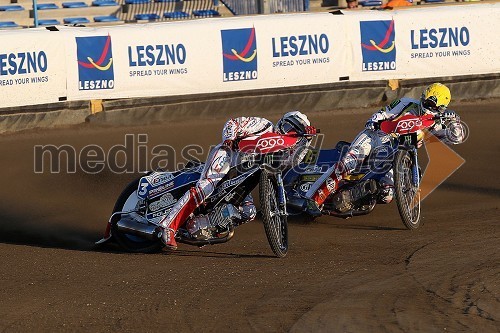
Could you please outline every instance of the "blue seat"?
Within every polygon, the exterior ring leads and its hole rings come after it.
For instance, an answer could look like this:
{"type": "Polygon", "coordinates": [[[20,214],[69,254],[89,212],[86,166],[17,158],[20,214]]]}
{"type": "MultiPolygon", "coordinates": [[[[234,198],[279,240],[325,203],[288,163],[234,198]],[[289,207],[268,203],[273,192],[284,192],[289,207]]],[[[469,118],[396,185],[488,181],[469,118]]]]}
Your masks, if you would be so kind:
{"type": "Polygon", "coordinates": [[[367,0],[369,1],[359,2],[359,4],[363,7],[371,7],[380,6],[382,5],[382,1],[372,0],[367,0]]]}
{"type": "Polygon", "coordinates": [[[176,11],[172,12],[165,12],[164,14],[164,18],[176,19],[187,18],[191,16],[187,13],[182,11],[176,11]]]}
{"type": "Polygon", "coordinates": [[[46,10],[55,9],[59,9],[59,7],[54,3],[45,3],[43,4],[37,4],[37,9],[40,10],[46,10]]]}
{"type": "Polygon", "coordinates": [[[38,19],[38,24],[42,26],[49,25],[58,25],[61,23],[58,20],[54,19],[40,19],[39,21],[38,19]]]}
{"type": "Polygon", "coordinates": [[[19,5],[6,5],[4,6],[0,6],[0,11],[21,11],[25,9],[23,6],[19,5]]]}
{"type": "Polygon", "coordinates": [[[69,18],[64,18],[63,21],[66,24],[79,24],[88,23],[90,22],[87,18],[83,17],[71,17],[69,18]]]}
{"type": "Polygon", "coordinates": [[[155,2],[162,3],[167,3],[178,2],[181,0],[154,0],[155,2]]]}
{"type": "Polygon", "coordinates": [[[151,21],[159,19],[160,17],[159,15],[152,13],[146,13],[142,14],[136,14],[135,17],[136,20],[147,20],[151,21]]]}
{"type": "Polygon", "coordinates": [[[63,8],[81,8],[88,7],[88,5],[84,2],[63,2],[62,5],[63,8]]]}
{"type": "Polygon", "coordinates": [[[117,6],[119,5],[116,1],[112,0],[96,0],[92,2],[92,6],[117,6]]]}
{"type": "Polygon", "coordinates": [[[19,27],[19,25],[12,21],[0,21],[0,28],[12,28],[19,27]]]}
{"type": "Polygon", "coordinates": [[[94,17],[94,21],[97,22],[114,22],[119,21],[121,20],[117,17],[113,15],[108,15],[110,16],[98,16],[94,17]]]}
{"type": "Polygon", "coordinates": [[[207,17],[220,16],[219,12],[215,10],[211,9],[207,10],[196,10],[192,11],[193,15],[197,17],[207,17]]]}
{"type": "Polygon", "coordinates": [[[150,0],[125,0],[125,4],[145,4],[150,2],[150,0]]]}

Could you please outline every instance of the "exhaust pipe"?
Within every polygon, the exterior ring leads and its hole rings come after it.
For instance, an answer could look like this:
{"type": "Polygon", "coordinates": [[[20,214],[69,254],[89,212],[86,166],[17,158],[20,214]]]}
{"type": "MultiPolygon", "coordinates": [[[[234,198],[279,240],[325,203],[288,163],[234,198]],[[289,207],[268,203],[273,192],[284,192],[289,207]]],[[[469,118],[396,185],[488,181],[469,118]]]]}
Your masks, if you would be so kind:
{"type": "Polygon", "coordinates": [[[149,240],[157,240],[161,236],[161,232],[156,225],[140,223],[135,220],[129,216],[125,216],[117,222],[117,229],[122,232],[136,235],[149,240]]]}

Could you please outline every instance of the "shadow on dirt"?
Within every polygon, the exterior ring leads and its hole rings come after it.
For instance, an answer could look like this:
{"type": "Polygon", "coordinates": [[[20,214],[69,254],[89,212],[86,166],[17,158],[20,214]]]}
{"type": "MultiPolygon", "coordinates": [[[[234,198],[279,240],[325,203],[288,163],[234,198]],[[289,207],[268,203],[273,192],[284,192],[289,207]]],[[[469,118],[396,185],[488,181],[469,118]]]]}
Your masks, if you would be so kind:
{"type": "Polygon", "coordinates": [[[169,251],[161,252],[166,255],[197,257],[220,258],[226,259],[231,258],[239,259],[244,258],[278,258],[274,255],[258,254],[241,254],[235,253],[217,252],[213,251],[207,252],[209,251],[185,250],[178,250],[174,251],[169,251]]]}
{"type": "Polygon", "coordinates": [[[37,224],[35,220],[28,222],[17,217],[10,216],[4,212],[0,216],[0,243],[35,246],[49,248],[57,248],[71,250],[89,251],[94,249],[94,241],[100,237],[94,232],[86,231],[75,227],[71,227],[60,225],[37,224]]]}
{"type": "Polygon", "coordinates": [[[297,215],[293,216],[289,216],[288,221],[289,224],[298,225],[308,226],[308,225],[312,226],[321,224],[332,228],[343,229],[375,230],[396,231],[406,230],[406,228],[400,227],[377,226],[366,224],[349,223],[345,223],[345,219],[336,218],[327,216],[324,216],[316,219],[312,219],[312,217],[305,215],[297,215]]]}

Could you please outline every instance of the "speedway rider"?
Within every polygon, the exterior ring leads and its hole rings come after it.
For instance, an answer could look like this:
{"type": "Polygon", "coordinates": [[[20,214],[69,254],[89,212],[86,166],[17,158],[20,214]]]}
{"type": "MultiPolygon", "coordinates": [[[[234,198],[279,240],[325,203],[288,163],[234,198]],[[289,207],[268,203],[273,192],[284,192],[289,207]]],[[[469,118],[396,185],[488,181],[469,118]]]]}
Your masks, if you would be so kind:
{"type": "MultiPolygon", "coordinates": [[[[292,131],[301,134],[316,134],[316,129],[311,126],[307,116],[298,111],[292,111],[287,113],[279,120],[274,128],[273,123],[266,119],[257,117],[242,117],[231,119],[225,123],[222,133],[222,142],[211,151],[197,185],[186,192],[177,202],[170,211],[160,222],[160,226],[163,230],[162,235],[162,241],[168,249],[174,250],[178,247],[175,238],[175,234],[178,229],[194,211],[198,207],[204,203],[214,190],[217,184],[229,171],[232,164],[232,153],[238,152],[238,142],[242,139],[252,136],[258,136],[275,131],[282,135],[292,131]]],[[[251,195],[248,195],[240,209],[243,217],[247,222],[255,218],[256,212],[251,195]]],[[[298,146],[309,146],[309,139],[300,139],[298,146]]]]}
{"type": "MultiPolygon", "coordinates": [[[[328,196],[337,190],[340,182],[359,167],[375,148],[383,145],[391,140],[387,134],[380,130],[380,122],[387,120],[395,120],[407,114],[421,116],[425,114],[442,115],[445,121],[436,123],[429,131],[447,144],[461,144],[464,139],[464,129],[456,112],[445,110],[451,100],[450,90],[444,85],[440,83],[434,83],[427,87],[422,94],[420,100],[408,98],[402,98],[394,101],[372,115],[366,123],[364,128],[351,144],[348,151],[339,162],[334,165],[312,185],[306,195],[307,199],[307,209],[310,214],[320,216],[321,212],[320,208],[328,196]]],[[[383,188],[379,198],[379,203],[390,203],[393,199],[394,190],[393,171],[391,168],[380,181],[383,188]]],[[[417,147],[422,146],[423,132],[419,132],[417,147]]]]}

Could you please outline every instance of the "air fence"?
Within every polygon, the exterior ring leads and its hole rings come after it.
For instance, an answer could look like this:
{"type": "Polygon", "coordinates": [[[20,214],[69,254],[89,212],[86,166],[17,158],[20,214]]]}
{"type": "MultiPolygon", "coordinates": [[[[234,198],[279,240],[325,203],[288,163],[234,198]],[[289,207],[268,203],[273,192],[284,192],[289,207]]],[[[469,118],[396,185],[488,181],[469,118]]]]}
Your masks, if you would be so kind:
{"type": "Polygon", "coordinates": [[[364,11],[328,13],[309,13],[206,19],[179,22],[125,25],[93,28],[75,27],[40,28],[0,32],[0,87],[3,107],[21,106],[68,101],[190,95],[318,85],[346,81],[364,81],[474,75],[500,72],[500,50],[498,40],[500,28],[500,3],[484,3],[475,5],[437,7],[394,11],[364,11]]]}

